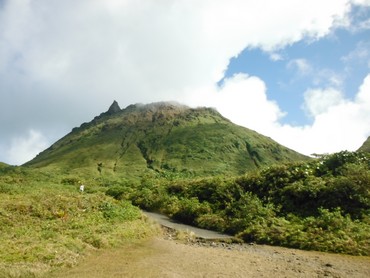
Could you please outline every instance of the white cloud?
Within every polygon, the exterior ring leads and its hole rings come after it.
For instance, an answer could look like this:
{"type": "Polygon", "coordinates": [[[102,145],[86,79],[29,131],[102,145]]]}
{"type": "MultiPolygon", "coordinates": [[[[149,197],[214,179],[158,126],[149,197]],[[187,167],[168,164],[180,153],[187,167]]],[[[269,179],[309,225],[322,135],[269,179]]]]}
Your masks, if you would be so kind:
{"type": "Polygon", "coordinates": [[[8,151],[8,163],[14,165],[18,165],[30,160],[36,156],[36,155],[47,147],[48,147],[48,143],[46,139],[40,132],[33,130],[29,130],[27,135],[23,137],[18,138],[14,138],[11,143],[10,149],[8,151]]]}
{"type": "Polygon", "coordinates": [[[276,53],[271,53],[270,55],[270,59],[273,61],[280,61],[284,60],[283,54],[282,56],[281,54],[274,52],[276,53]]]}
{"type": "Polygon", "coordinates": [[[194,88],[220,80],[230,58],[235,56],[247,46],[260,46],[265,49],[271,49],[295,42],[308,35],[318,37],[328,33],[334,22],[334,18],[342,16],[347,9],[345,0],[319,1],[270,1],[266,2],[246,1],[178,1],[174,3],[163,1],[40,1],[37,6],[31,1],[12,0],[8,2],[2,22],[3,30],[1,38],[6,42],[7,54],[3,59],[9,64],[13,59],[17,59],[16,69],[25,74],[24,78],[46,85],[53,90],[57,89],[67,95],[86,97],[87,92],[99,98],[104,98],[99,94],[118,95],[122,92],[122,86],[143,99],[147,99],[149,91],[169,97],[178,90],[190,86],[194,88]]]}
{"type": "MultiPolygon", "coordinates": [[[[286,68],[289,70],[294,71],[295,78],[290,81],[298,81],[303,78],[311,78],[314,85],[319,86],[328,85],[336,87],[334,88],[339,88],[342,86],[344,78],[343,74],[341,74],[333,70],[325,68],[319,68],[312,65],[309,60],[303,58],[299,58],[290,60],[286,64],[286,68]]],[[[342,60],[346,59],[346,57],[343,57],[342,60]]]]}
{"type": "Polygon", "coordinates": [[[275,123],[285,114],[274,101],[268,99],[266,93],[267,88],[264,82],[257,77],[238,74],[231,78],[225,80],[224,85],[216,90],[214,101],[214,105],[222,114],[231,119],[234,123],[245,126],[252,129],[257,130],[262,133],[268,133],[271,123],[275,123]]]}
{"type": "Polygon", "coordinates": [[[312,74],[313,69],[309,62],[305,59],[301,58],[302,59],[294,59],[289,61],[287,65],[288,69],[296,69],[298,74],[301,75],[305,75],[312,74]]]}
{"type": "Polygon", "coordinates": [[[337,72],[331,69],[323,68],[321,69],[317,68],[312,71],[313,83],[316,86],[328,86],[328,85],[332,86],[336,88],[340,88],[343,84],[343,82],[345,79],[345,75],[342,73],[337,72]]]}
{"type": "Polygon", "coordinates": [[[370,6],[370,0],[352,0],[351,2],[357,5],[359,5],[370,6]]]}
{"type": "MultiPolygon", "coordinates": [[[[266,120],[261,124],[266,130],[269,123],[277,121],[282,114],[276,103],[266,98],[264,85],[255,77],[237,76],[225,82],[225,86],[217,91],[214,84],[222,78],[230,59],[248,47],[259,47],[266,51],[276,52],[283,47],[306,38],[317,39],[326,35],[336,26],[346,20],[350,8],[347,0],[317,0],[307,1],[287,0],[283,1],[211,0],[200,1],[194,0],[163,1],[149,0],[79,0],[41,0],[37,1],[7,0],[0,10],[0,126],[4,128],[0,144],[8,148],[7,142],[31,127],[47,134],[46,129],[58,127],[62,137],[66,126],[73,127],[103,111],[115,99],[123,106],[138,102],[147,102],[185,98],[184,93],[194,94],[204,88],[225,97],[215,97],[231,106],[222,105],[222,111],[228,112],[241,99],[250,111],[257,109],[249,103],[259,104],[266,120]],[[230,92],[233,87],[243,93],[230,92]]],[[[212,106],[214,96],[210,96],[205,105],[212,106]]],[[[241,113],[237,122],[246,121],[241,113]]],[[[0,160],[10,161],[9,157],[1,156],[0,160]]],[[[12,157],[17,153],[14,148],[12,157]]]]}
{"type": "Polygon", "coordinates": [[[370,46],[370,42],[359,41],[361,42],[357,43],[356,48],[348,53],[348,54],[342,57],[341,58],[342,61],[347,64],[347,68],[349,64],[354,65],[364,63],[368,65],[370,65],[370,49],[369,51],[370,46]]]}
{"type": "Polygon", "coordinates": [[[366,8],[370,7],[370,1],[368,0],[352,0],[351,2],[357,9],[355,9],[352,13],[348,14],[347,19],[348,23],[347,26],[350,31],[354,33],[365,31],[370,29],[370,20],[368,14],[368,9],[366,8]],[[362,9],[358,9],[358,8],[358,7],[362,7],[362,9]]]}
{"type": "Polygon", "coordinates": [[[364,80],[354,100],[344,99],[342,93],[334,89],[320,89],[310,90],[305,93],[305,101],[304,105],[313,118],[312,124],[303,126],[294,126],[278,122],[284,115],[277,103],[267,98],[265,84],[261,79],[243,74],[238,74],[226,80],[221,88],[214,87],[200,90],[191,98],[183,101],[189,103],[196,103],[200,106],[210,102],[205,100],[212,99],[212,105],[221,113],[235,123],[245,126],[270,137],[282,144],[304,154],[337,152],[343,150],[353,151],[359,148],[370,134],[370,73],[364,80]]]}
{"type": "Polygon", "coordinates": [[[349,100],[342,97],[341,93],[333,89],[312,91],[307,93],[305,106],[310,107],[312,115],[314,116],[312,124],[307,126],[295,127],[287,125],[277,125],[271,136],[280,142],[294,149],[306,154],[319,153],[329,153],[344,150],[348,150],[353,151],[359,148],[370,134],[370,73],[364,80],[354,100],[349,100]],[[323,103],[320,105],[320,96],[323,103]]]}
{"type": "Polygon", "coordinates": [[[214,86],[207,88],[203,88],[196,92],[185,94],[187,96],[180,100],[191,105],[215,107],[220,113],[235,123],[266,134],[269,131],[271,124],[276,122],[285,114],[274,101],[268,99],[266,93],[266,85],[260,78],[253,76],[249,76],[245,74],[237,74],[232,77],[225,79],[221,87],[214,86]]]}
{"type": "Polygon", "coordinates": [[[370,28],[370,19],[366,19],[368,20],[361,21],[358,25],[358,30],[369,30],[370,28]]]}
{"type": "Polygon", "coordinates": [[[304,98],[305,102],[303,107],[310,116],[315,117],[323,113],[327,113],[330,108],[338,105],[344,102],[343,95],[340,91],[332,88],[321,90],[323,89],[311,89],[307,90],[304,94],[304,98]]]}

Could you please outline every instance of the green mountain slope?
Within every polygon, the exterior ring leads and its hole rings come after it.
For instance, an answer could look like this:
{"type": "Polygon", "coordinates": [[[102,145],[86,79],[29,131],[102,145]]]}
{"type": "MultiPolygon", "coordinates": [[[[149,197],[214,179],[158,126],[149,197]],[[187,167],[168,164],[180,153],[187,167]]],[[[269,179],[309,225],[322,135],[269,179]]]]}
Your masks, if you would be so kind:
{"type": "Polygon", "coordinates": [[[9,167],[9,165],[5,163],[1,162],[0,163],[0,168],[9,167]]]}
{"type": "Polygon", "coordinates": [[[366,152],[370,153],[370,135],[365,142],[363,144],[358,150],[359,151],[366,152]]]}
{"type": "Polygon", "coordinates": [[[115,101],[108,111],[95,118],[90,122],[82,124],[25,165],[35,167],[54,167],[65,171],[69,173],[74,172],[96,175],[118,175],[130,178],[137,178],[148,174],[177,175],[187,177],[226,174],[239,174],[268,165],[306,159],[306,157],[280,145],[271,139],[261,135],[254,131],[235,125],[211,108],[200,108],[194,109],[177,104],[169,103],[156,103],[145,105],[131,105],[122,110],[115,101]]]}

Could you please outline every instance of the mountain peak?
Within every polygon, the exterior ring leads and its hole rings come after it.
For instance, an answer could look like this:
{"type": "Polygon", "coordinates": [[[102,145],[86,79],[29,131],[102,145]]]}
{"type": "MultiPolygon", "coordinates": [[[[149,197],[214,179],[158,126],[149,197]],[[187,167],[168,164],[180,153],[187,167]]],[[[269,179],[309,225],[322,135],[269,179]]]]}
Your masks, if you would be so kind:
{"type": "Polygon", "coordinates": [[[109,108],[107,112],[109,114],[114,114],[121,111],[121,109],[117,101],[115,99],[109,108]]]}
{"type": "Polygon", "coordinates": [[[305,159],[305,157],[282,146],[270,139],[251,130],[236,125],[225,118],[214,109],[205,107],[191,108],[174,102],[160,102],[148,104],[138,104],[130,105],[122,110],[115,100],[107,112],[101,114],[88,123],[84,123],[62,138],[27,164],[37,167],[52,165],[71,171],[79,171],[83,169],[88,173],[101,174],[101,165],[105,165],[103,173],[118,175],[129,179],[138,180],[145,175],[177,175],[181,177],[190,177],[229,174],[243,174],[247,171],[273,164],[305,159]]]}

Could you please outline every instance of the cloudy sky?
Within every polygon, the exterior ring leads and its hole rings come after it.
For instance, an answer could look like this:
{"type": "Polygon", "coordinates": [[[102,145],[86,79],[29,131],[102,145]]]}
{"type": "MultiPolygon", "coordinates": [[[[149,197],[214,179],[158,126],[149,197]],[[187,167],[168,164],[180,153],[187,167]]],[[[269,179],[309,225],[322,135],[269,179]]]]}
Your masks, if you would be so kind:
{"type": "Polygon", "coordinates": [[[108,109],[113,100],[117,100],[122,108],[131,104],[174,100],[188,105],[214,107],[226,117],[236,123],[258,131],[295,150],[305,154],[334,152],[344,150],[357,150],[370,134],[370,0],[362,0],[175,0],[0,0],[0,161],[12,164],[23,164],[75,127],[108,109]]]}

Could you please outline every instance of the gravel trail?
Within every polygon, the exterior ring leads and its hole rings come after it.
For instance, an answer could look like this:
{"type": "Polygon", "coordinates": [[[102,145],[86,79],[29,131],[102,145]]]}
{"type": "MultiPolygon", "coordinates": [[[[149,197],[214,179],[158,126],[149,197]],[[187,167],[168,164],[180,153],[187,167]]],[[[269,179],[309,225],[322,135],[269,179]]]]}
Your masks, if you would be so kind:
{"type": "Polygon", "coordinates": [[[124,277],[151,277],[155,278],[164,277],[172,278],[179,277],[269,277],[350,277],[366,278],[370,277],[370,257],[357,257],[317,252],[312,252],[276,247],[253,245],[237,245],[230,249],[227,245],[208,243],[208,246],[195,243],[183,243],[176,240],[161,238],[154,238],[143,243],[130,245],[123,248],[112,250],[106,250],[88,258],[75,268],[57,273],[48,277],[80,278],[89,277],[93,278],[124,277]]]}
{"type": "Polygon", "coordinates": [[[207,238],[195,237],[187,233],[181,239],[177,238],[178,234],[173,227],[164,227],[162,236],[149,239],[140,243],[133,243],[117,249],[101,250],[86,259],[73,269],[61,270],[47,277],[79,278],[138,277],[168,278],[219,277],[288,277],[307,277],[366,278],[370,277],[370,257],[360,257],[319,252],[314,252],[278,247],[250,244],[229,243],[225,241],[207,238]]]}

